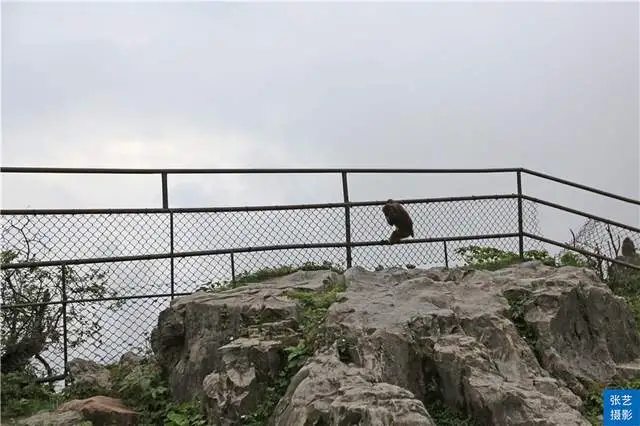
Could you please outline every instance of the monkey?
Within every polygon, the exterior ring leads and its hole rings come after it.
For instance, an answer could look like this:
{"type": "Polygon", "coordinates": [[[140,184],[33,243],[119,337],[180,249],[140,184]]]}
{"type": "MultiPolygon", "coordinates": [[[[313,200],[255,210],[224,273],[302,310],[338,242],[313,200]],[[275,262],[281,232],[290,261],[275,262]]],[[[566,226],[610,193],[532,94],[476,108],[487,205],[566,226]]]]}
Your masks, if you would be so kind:
{"type": "Polygon", "coordinates": [[[388,224],[396,227],[393,231],[388,241],[389,243],[393,244],[400,241],[401,239],[414,236],[413,223],[408,213],[401,204],[391,199],[390,198],[382,208],[384,214],[388,224]]]}
{"type": "Polygon", "coordinates": [[[635,246],[632,240],[628,237],[626,237],[623,241],[622,243],[621,250],[623,256],[628,257],[636,255],[635,246]]]}

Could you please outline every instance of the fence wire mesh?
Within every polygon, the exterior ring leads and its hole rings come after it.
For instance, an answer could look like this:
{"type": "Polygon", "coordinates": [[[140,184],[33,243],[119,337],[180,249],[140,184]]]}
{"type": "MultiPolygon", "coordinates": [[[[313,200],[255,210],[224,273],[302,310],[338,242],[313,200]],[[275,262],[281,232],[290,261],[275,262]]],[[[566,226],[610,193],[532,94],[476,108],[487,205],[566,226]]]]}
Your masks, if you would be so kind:
{"type": "Polygon", "coordinates": [[[25,249],[30,245],[35,249],[29,255],[38,261],[127,256],[166,253],[170,250],[169,230],[169,215],[165,213],[120,213],[118,214],[45,214],[11,215],[4,218],[5,222],[2,228],[3,246],[25,249]]]}
{"type": "MultiPolygon", "coordinates": [[[[48,339],[41,347],[40,374],[56,375],[64,372],[64,351],[61,315],[64,299],[67,311],[67,360],[77,357],[102,362],[114,362],[123,352],[148,346],[148,334],[155,324],[160,311],[167,307],[172,294],[187,293],[261,269],[288,266],[297,267],[309,262],[347,267],[345,207],[340,207],[212,212],[182,212],[107,214],[6,214],[2,234],[3,251],[12,251],[14,255],[11,259],[3,257],[3,264],[30,261],[84,259],[175,253],[175,258],[127,261],[108,261],[104,263],[2,270],[3,339],[19,339],[19,332],[11,333],[11,323],[20,320],[38,329],[32,318],[46,318],[48,339]],[[181,257],[180,252],[251,249],[243,252],[181,257]],[[9,305],[58,302],[43,310],[38,306],[13,307],[9,305]],[[289,247],[307,244],[336,244],[337,247],[307,248],[289,247]],[[268,246],[290,246],[280,249],[259,250],[268,246]],[[24,286],[21,292],[15,291],[17,285],[24,286]],[[63,271],[65,279],[64,290],[62,284],[63,271]]],[[[517,197],[497,197],[484,199],[414,202],[404,204],[413,219],[416,239],[512,234],[523,232],[541,236],[536,202],[523,200],[521,216],[517,197]]],[[[381,211],[381,205],[359,205],[349,207],[352,264],[370,269],[411,264],[420,267],[461,265],[464,261],[456,249],[471,245],[489,246],[512,252],[519,252],[518,236],[390,245],[385,242],[391,231],[381,211]]],[[[577,233],[576,240],[591,251],[628,236],[638,243],[640,234],[590,221],[577,233]]],[[[527,237],[525,250],[540,249],[543,244],[527,237]]]]}
{"type": "MultiPolygon", "coordinates": [[[[593,219],[589,219],[585,223],[577,232],[572,232],[570,244],[591,253],[599,254],[606,257],[614,259],[622,256],[622,243],[626,237],[633,241],[635,248],[640,242],[640,232],[627,228],[614,225],[593,219]]],[[[593,257],[586,256],[594,264],[599,275],[604,278],[608,277],[609,272],[610,262],[603,262],[593,257]]]]}
{"type": "Polygon", "coordinates": [[[175,213],[174,218],[174,246],[176,251],[192,251],[207,250],[212,248],[223,249],[277,245],[290,245],[335,242],[344,242],[345,234],[344,208],[318,208],[316,209],[277,210],[201,213],[175,213]]]}
{"type": "Polygon", "coordinates": [[[621,255],[621,249],[622,241],[627,237],[635,242],[640,241],[640,232],[633,231],[622,227],[609,224],[600,221],[589,219],[577,232],[573,234],[574,241],[578,246],[595,253],[600,253],[607,257],[614,258],[621,255]]]}

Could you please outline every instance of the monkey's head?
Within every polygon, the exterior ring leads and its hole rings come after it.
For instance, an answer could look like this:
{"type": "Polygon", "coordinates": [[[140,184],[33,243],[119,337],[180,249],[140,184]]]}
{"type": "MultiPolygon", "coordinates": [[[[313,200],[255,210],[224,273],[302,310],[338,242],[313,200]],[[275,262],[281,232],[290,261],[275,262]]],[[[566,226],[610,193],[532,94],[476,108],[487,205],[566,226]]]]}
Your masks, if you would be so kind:
{"type": "Polygon", "coordinates": [[[628,237],[627,237],[623,240],[621,250],[623,256],[633,256],[635,253],[635,246],[632,240],[628,237]]]}

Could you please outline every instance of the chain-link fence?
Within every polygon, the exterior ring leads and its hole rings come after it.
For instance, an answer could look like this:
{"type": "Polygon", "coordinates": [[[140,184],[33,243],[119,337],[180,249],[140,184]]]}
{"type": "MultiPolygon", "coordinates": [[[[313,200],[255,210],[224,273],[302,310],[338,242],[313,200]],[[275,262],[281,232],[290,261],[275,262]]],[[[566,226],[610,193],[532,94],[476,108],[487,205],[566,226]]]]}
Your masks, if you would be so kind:
{"type": "MultiPolygon", "coordinates": [[[[194,209],[169,209],[166,196],[166,178],[163,174],[163,209],[69,211],[3,210],[2,304],[3,370],[23,361],[24,354],[37,354],[36,367],[40,375],[57,378],[65,377],[67,362],[76,357],[104,363],[115,362],[125,351],[143,349],[160,312],[173,297],[193,292],[201,286],[234,280],[241,274],[272,267],[327,263],[344,268],[357,265],[367,268],[413,265],[419,267],[463,265],[458,249],[470,245],[490,246],[515,253],[541,248],[544,241],[538,222],[538,202],[520,193],[500,195],[401,200],[414,222],[415,237],[391,246],[387,241],[391,231],[381,211],[384,201],[349,202],[346,189],[344,203],[284,206],[194,209]]],[[[616,228],[591,218],[587,228],[575,236],[583,249],[614,259],[616,253],[591,250],[595,239],[601,248],[623,235],[640,242],[640,230],[632,227],[616,228]]]]}

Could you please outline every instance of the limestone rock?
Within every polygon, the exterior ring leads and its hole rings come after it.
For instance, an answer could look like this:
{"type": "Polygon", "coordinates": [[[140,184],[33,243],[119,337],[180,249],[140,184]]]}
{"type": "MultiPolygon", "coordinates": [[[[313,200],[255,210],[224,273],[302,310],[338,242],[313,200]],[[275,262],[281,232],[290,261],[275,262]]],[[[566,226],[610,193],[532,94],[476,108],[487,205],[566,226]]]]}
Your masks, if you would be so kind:
{"type": "Polygon", "coordinates": [[[151,340],[152,347],[159,361],[169,373],[173,394],[185,401],[202,392],[203,380],[208,374],[221,372],[224,366],[221,347],[240,337],[250,337],[250,333],[265,335],[267,340],[273,340],[277,335],[282,340],[295,341],[296,334],[292,329],[298,321],[303,309],[298,303],[285,295],[286,291],[297,290],[318,291],[340,278],[338,274],[328,271],[299,271],[289,276],[215,293],[197,292],[191,295],[174,299],[169,308],[160,313],[157,327],[152,331],[151,340]]]}
{"type": "Polygon", "coordinates": [[[428,271],[393,269],[377,272],[370,272],[355,267],[346,272],[347,288],[344,301],[330,307],[327,326],[336,337],[341,336],[353,342],[356,353],[351,358],[381,381],[410,390],[420,401],[430,398],[432,393],[439,394],[448,405],[470,413],[482,425],[523,425],[535,420],[545,424],[584,425],[588,424],[579,412],[581,405],[579,398],[543,370],[530,347],[519,335],[515,325],[506,317],[510,306],[501,292],[516,283],[527,284],[527,278],[544,278],[546,273],[553,282],[555,270],[538,264],[523,266],[495,273],[474,272],[458,281],[449,281],[461,275],[438,269],[428,271]],[[545,378],[544,386],[534,383],[537,378],[545,378]]]}
{"type": "Polygon", "coordinates": [[[270,425],[359,425],[382,426],[390,425],[407,426],[436,426],[422,403],[409,391],[398,386],[378,381],[376,377],[366,370],[354,365],[347,365],[339,360],[334,350],[333,353],[320,354],[312,357],[293,379],[288,391],[275,410],[270,425]]]}
{"type": "Polygon", "coordinates": [[[204,393],[206,397],[204,405],[209,419],[217,419],[220,425],[232,425],[239,424],[242,415],[252,412],[260,404],[260,398],[264,393],[269,383],[276,380],[283,367],[283,361],[280,351],[282,344],[277,341],[265,341],[253,338],[240,338],[219,348],[222,356],[222,365],[219,373],[213,373],[205,377],[203,384],[204,393]]]}
{"type": "Polygon", "coordinates": [[[77,358],[69,362],[68,365],[70,378],[73,380],[74,384],[81,385],[101,389],[110,389],[111,385],[111,381],[110,374],[107,368],[93,361],[81,359],[77,358]]]}
{"type": "Polygon", "coordinates": [[[543,425],[590,425],[581,412],[585,381],[607,382],[640,377],[640,336],[629,307],[588,269],[571,267],[553,268],[538,262],[529,262],[494,272],[436,268],[430,270],[394,268],[371,272],[355,266],[342,276],[328,271],[302,272],[255,285],[213,293],[199,293],[176,299],[161,315],[152,336],[152,347],[171,376],[172,391],[186,399],[197,393],[204,394],[209,423],[229,426],[250,413],[265,396],[265,389],[286,363],[282,349],[296,343],[303,307],[285,295],[287,290],[317,291],[343,279],[346,286],[342,300],[329,307],[318,350],[295,375],[270,420],[271,426],[323,425],[433,425],[435,420],[427,408],[434,399],[473,418],[478,425],[496,426],[543,425]]]}
{"type": "Polygon", "coordinates": [[[614,295],[607,286],[599,281],[595,273],[578,268],[567,267],[555,270],[547,271],[547,275],[539,278],[533,277],[520,281],[502,292],[508,297],[516,292],[520,294],[519,302],[524,321],[536,337],[536,354],[542,367],[555,377],[564,380],[573,392],[582,396],[586,393],[582,383],[586,381],[609,382],[615,378],[625,380],[637,376],[640,371],[640,336],[637,331],[635,318],[621,298],[614,295]]]}

